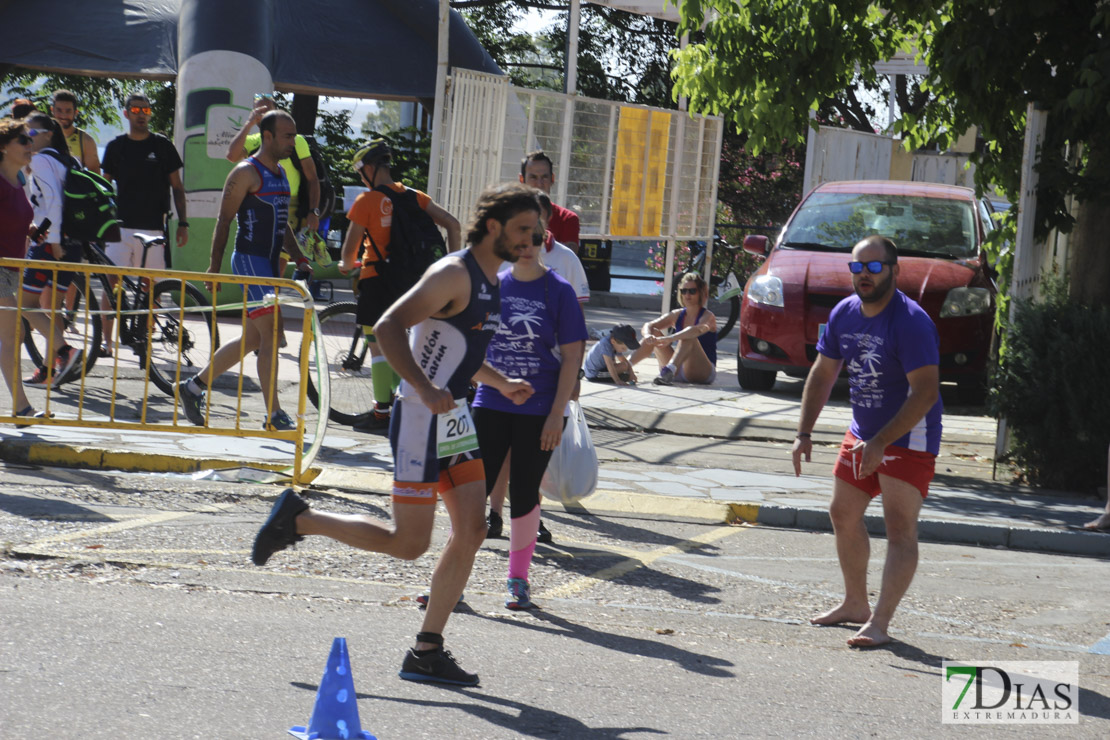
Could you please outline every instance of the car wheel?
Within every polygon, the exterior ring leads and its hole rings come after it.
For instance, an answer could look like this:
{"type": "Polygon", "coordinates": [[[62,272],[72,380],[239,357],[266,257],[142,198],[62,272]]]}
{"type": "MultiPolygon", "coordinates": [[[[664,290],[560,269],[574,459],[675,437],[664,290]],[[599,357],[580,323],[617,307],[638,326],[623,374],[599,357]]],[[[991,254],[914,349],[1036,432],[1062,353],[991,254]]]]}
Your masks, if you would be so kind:
{"type": "Polygon", "coordinates": [[[738,356],[737,375],[740,387],[745,390],[754,391],[766,391],[772,389],[775,383],[776,376],[776,372],[772,371],[752,369],[744,367],[742,359],[738,356]]]}

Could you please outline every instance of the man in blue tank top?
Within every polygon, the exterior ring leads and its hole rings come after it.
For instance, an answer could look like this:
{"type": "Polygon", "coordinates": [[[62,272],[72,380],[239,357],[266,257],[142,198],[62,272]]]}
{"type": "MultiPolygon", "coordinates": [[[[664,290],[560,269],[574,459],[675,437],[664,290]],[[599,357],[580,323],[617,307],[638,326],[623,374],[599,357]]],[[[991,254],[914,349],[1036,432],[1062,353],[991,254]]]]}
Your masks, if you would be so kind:
{"type": "Polygon", "coordinates": [[[390,436],[394,460],[393,525],[369,517],[332,514],[315,509],[289,489],[282,494],[256,538],[251,560],[262,566],[270,556],[309,535],[323,535],[355,547],[411,560],[421,556],[429,546],[438,495],[443,496],[451,521],[451,533],[435,569],[421,629],[400,670],[402,679],[460,685],[477,685],[478,676],[461,668],[443,647],[442,632],[455,605],[461,598],[477,551],[486,536],[484,470],[466,398],[472,378],[493,387],[519,406],[534,393],[528,381],[507,378],[484,362],[487,345],[499,326],[500,304],[497,271],[502,261],[515,262],[532,241],[540,210],[534,189],[516,184],[489,189],[480,196],[474,221],[467,233],[468,248],[446,256],[430,267],[417,285],[387,310],[374,328],[382,352],[403,380],[391,419],[390,436]]]}
{"type": "Polygon", "coordinates": [[[939,339],[935,324],[919,305],[895,287],[899,270],[897,249],[892,241],[876,234],[855,244],[849,264],[855,294],[837,304],[817,345],[818,357],[805,382],[798,432],[792,451],[795,474],[800,474],[802,457],[809,461],[812,449],[811,432],[843,365],[847,369],[853,418],[834,468],[834,488],[830,511],[846,593],[840,605],[809,620],[818,626],[857,622],[863,625],[847,642],[851,647],[874,647],[891,641],[887,628],[915,573],[918,558],[917,519],[934,472],[941,436],[942,405],[939,390],[939,339]],[[863,516],[870,501],[881,494],[888,546],[880,593],[873,612],[869,606],[867,571],[870,543],[863,516]]]}
{"type": "MultiPolygon", "coordinates": [[[[232,218],[237,218],[237,231],[231,263],[233,274],[271,278],[278,277],[278,261],[284,242],[290,196],[288,181],[279,161],[292,154],[296,133],[295,121],[285,111],[273,111],[261,119],[262,144],[258,152],[233,168],[225,183],[219,214],[213,237],[209,273],[220,273],[232,218]]],[[[195,425],[205,425],[205,395],[212,381],[254,350],[258,350],[257,368],[260,383],[266,398],[266,417],[262,427],[271,430],[287,431],[297,426],[281,408],[276,389],[277,350],[274,340],[275,303],[273,287],[245,284],[248,320],[241,338],[220,347],[206,368],[178,385],[179,397],[186,416],[195,425]]],[[[309,262],[293,244],[299,272],[311,276],[309,262]]]]}

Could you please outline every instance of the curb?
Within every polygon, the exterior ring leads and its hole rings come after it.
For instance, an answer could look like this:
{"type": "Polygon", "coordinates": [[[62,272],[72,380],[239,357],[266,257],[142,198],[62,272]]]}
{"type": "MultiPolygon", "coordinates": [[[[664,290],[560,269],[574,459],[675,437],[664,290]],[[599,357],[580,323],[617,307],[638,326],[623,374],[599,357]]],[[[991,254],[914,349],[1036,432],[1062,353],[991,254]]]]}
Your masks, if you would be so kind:
{"type": "MultiPolygon", "coordinates": [[[[669,433],[687,436],[716,438],[734,440],[768,439],[776,441],[792,442],[795,437],[796,420],[781,420],[740,416],[728,418],[710,414],[698,414],[669,411],[650,412],[607,408],[602,406],[583,405],[582,409],[591,428],[669,433]]],[[[842,424],[819,424],[812,430],[814,443],[840,446],[847,427],[842,424]]],[[[978,444],[994,448],[994,440],[970,434],[953,433],[946,435],[942,441],[945,446],[961,444],[978,444]]]]}
{"type": "MultiPolygon", "coordinates": [[[[827,509],[798,508],[774,504],[742,503],[667,496],[640,492],[614,491],[600,489],[578,502],[569,504],[545,498],[544,509],[578,515],[613,516],[698,524],[751,524],[818,532],[833,532],[827,509]]],[[[1110,557],[1110,539],[1104,534],[993,525],[938,519],[919,519],[919,540],[933,543],[1005,548],[1068,555],[1110,557]]],[[[392,475],[385,471],[330,467],[324,469],[313,483],[314,487],[338,488],[361,494],[388,495],[392,485],[392,475]]],[[[885,524],[881,515],[865,515],[865,524],[872,535],[885,536],[885,524]]]]}
{"type": "MultiPolygon", "coordinates": [[[[240,461],[221,458],[200,458],[158,453],[140,452],[17,439],[0,440],[0,460],[15,464],[132,472],[189,474],[206,470],[248,467],[280,472],[288,470],[290,466],[278,464],[244,460],[240,461]]],[[[321,468],[313,467],[304,470],[304,480],[311,483],[321,472],[321,468]]]]}
{"type": "MultiPolygon", "coordinates": [[[[576,515],[619,516],[701,524],[752,524],[820,532],[832,532],[831,520],[826,509],[799,508],[773,504],[759,504],[676,497],[639,492],[598,490],[585,499],[571,505],[548,499],[545,507],[576,515]]],[[[0,441],[0,461],[28,465],[136,472],[189,474],[207,470],[249,466],[279,472],[286,469],[285,465],[118,450],[44,442],[9,439],[0,441]]],[[[921,541],[1110,558],[1110,542],[1105,534],[1053,529],[1038,529],[923,518],[919,522],[919,537],[921,541]]],[[[305,470],[305,482],[317,487],[342,489],[362,494],[389,495],[393,477],[388,471],[331,466],[326,468],[313,467],[305,470]]],[[[886,529],[881,515],[866,515],[864,521],[871,535],[882,536],[886,529]]]]}

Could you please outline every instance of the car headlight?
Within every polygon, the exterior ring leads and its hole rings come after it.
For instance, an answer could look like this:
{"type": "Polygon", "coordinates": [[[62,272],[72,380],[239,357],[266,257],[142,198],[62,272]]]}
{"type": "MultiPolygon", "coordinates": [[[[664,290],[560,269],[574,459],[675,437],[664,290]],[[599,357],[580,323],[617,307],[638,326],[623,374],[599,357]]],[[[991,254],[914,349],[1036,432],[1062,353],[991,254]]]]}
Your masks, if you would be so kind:
{"type": "Polygon", "coordinates": [[[770,275],[762,275],[752,280],[748,290],[748,297],[752,302],[771,306],[784,307],[783,284],[779,277],[770,275]]]}
{"type": "Polygon", "coordinates": [[[989,291],[985,288],[973,287],[961,287],[950,290],[940,311],[940,318],[968,316],[983,314],[989,312],[991,303],[989,291]]]}

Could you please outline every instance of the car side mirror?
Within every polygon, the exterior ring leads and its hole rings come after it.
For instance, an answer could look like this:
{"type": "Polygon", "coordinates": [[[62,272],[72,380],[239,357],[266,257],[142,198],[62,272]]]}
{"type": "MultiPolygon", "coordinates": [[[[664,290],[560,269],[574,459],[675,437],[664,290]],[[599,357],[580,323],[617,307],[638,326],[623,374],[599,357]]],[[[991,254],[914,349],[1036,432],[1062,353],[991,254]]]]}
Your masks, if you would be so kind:
{"type": "Polygon", "coordinates": [[[766,256],[768,252],[768,237],[764,235],[747,235],[744,239],[742,246],[745,251],[760,257],[766,256]]]}

